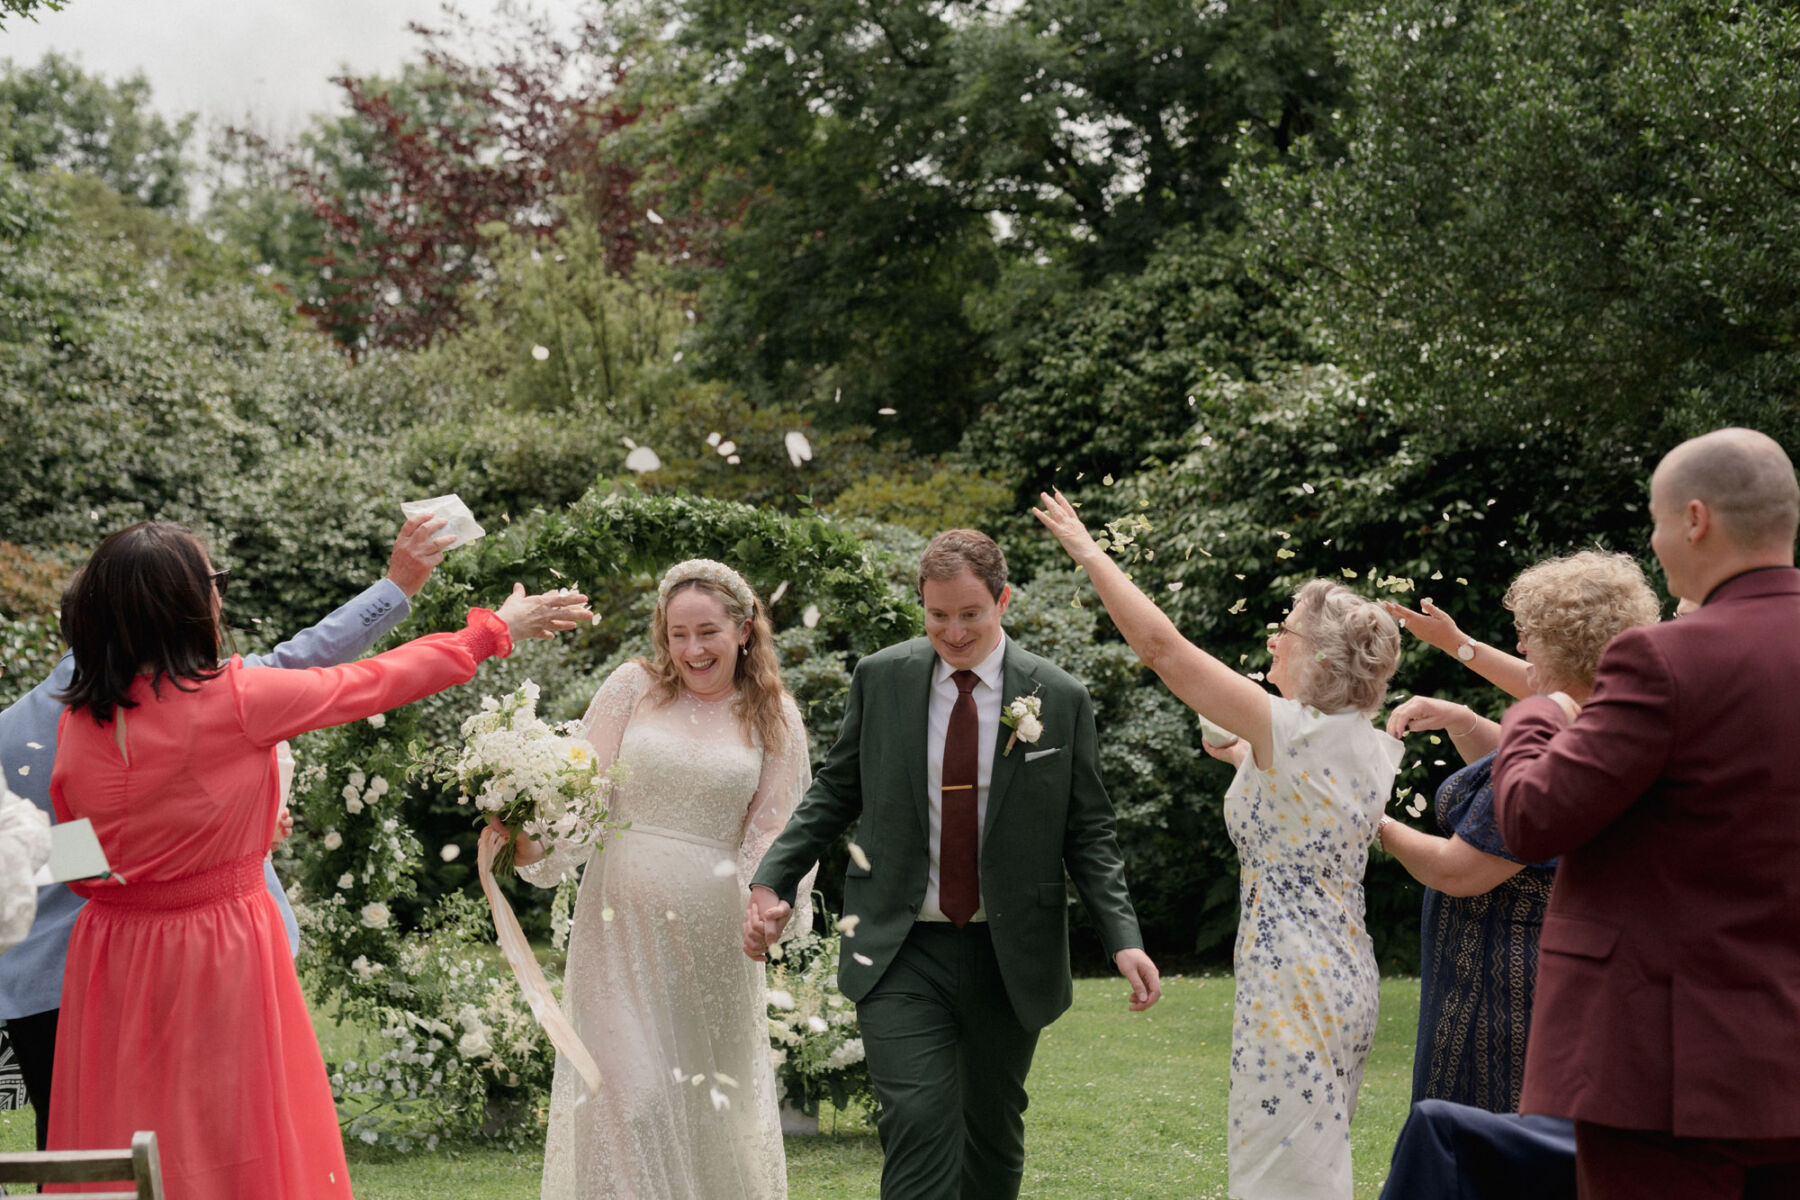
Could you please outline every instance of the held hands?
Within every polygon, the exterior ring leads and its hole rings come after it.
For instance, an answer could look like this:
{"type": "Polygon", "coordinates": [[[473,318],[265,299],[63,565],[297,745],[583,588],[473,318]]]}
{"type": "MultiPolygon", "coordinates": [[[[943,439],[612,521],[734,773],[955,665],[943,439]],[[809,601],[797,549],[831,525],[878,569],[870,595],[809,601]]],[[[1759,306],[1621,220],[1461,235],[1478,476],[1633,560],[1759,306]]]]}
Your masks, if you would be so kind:
{"type": "Polygon", "coordinates": [[[408,519],[402,527],[392,549],[387,578],[402,590],[409,599],[415,596],[428,580],[436,566],[442,562],[449,547],[455,540],[454,535],[439,532],[449,523],[443,518],[420,512],[408,519]]]}
{"type": "MultiPolygon", "coordinates": [[[[514,864],[520,866],[530,865],[543,859],[546,853],[542,845],[521,831],[514,838],[514,864]]],[[[490,815],[488,823],[479,836],[479,847],[484,850],[491,846],[493,851],[497,851],[507,840],[508,831],[496,818],[490,815]]]]}
{"type": "Polygon", "coordinates": [[[1467,706],[1432,697],[1414,696],[1396,707],[1391,714],[1385,730],[1389,735],[1398,738],[1412,732],[1441,729],[1471,730],[1476,722],[1476,715],[1467,706]]]}
{"type": "Polygon", "coordinates": [[[1454,654],[1456,650],[1467,638],[1450,616],[1426,599],[1421,601],[1420,611],[1414,611],[1387,599],[1380,602],[1384,610],[1409,632],[1428,644],[1444,652],[1454,654]]]}
{"type": "Polygon", "coordinates": [[[1104,556],[1071,504],[1058,490],[1051,493],[1040,493],[1041,508],[1033,508],[1032,513],[1056,538],[1072,559],[1078,563],[1091,562],[1104,556]]]}
{"type": "Polygon", "coordinates": [[[792,915],[792,906],[778,897],[771,889],[758,885],[752,885],[743,927],[743,949],[747,956],[758,962],[767,962],[769,946],[776,944],[792,915]]]}
{"type": "Polygon", "coordinates": [[[585,606],[587,598],[584,594],[566,589],[532,595],[526,594],[523,583],[515,583],[512,593],[495,613],[508,627],[514,643],[529,639],[550,639],[558,632],[574,628],[579,622],[593,620],[593,614],[585,606]]]}
{"type": "Polygon", "coordinates": [[[1142,949],[1124,949],[1113,955],[1119,974],[1132,984],[1132,993],[1129,1005],[1130,1011],[1141,1012],[1153,1006],[1161,997],[1160,975],[1154,963],[1142,949]]]}
{"type": "Polygon", "coordinates": [[[294,819],[289,805],[283,801],[278,810],[275,833],[270,846],[271,851],[276,846],[290,838],[294,830],[294,819]]]}

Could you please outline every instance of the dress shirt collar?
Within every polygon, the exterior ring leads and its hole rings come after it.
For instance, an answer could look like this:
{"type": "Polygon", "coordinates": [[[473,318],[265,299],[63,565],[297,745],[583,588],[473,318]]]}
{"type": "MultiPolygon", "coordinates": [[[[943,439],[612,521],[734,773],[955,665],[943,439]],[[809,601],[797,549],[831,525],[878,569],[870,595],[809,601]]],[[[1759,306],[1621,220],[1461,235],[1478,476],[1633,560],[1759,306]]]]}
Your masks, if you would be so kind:
{"type": "MultiPolygon", "coordinates": [[[[982,683],[998,692],[1002,687],[1004,678],[1003,665],[1007,639],[1003,631],[994,649],[980,662],[972,668],[982,683]]],[[[937,656],[932,675],[934,685],[947,681],[956,670],[941,658],[937,656]]]]}

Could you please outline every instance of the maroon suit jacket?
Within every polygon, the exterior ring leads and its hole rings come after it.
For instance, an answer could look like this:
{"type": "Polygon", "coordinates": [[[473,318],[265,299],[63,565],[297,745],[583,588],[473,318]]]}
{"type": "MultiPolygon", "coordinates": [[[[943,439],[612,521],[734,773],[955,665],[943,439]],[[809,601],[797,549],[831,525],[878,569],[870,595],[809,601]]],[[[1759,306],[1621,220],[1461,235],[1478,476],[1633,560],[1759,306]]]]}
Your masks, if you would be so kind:
{"type": "Polygon", "coordinates": [[[1800,569],[1750,571],[1721,584],[1698,612],[1659,625],[1628,630],[1609,643],[1592,694],[1574,725],[1549,698],[1530,698],[1509,709],[1493,774],[1498,825],[1508,849],[1525,862],[1561,858],[1544,924],[1521,1110],[1685,1137],[1800,1137],[1800,569]]]}

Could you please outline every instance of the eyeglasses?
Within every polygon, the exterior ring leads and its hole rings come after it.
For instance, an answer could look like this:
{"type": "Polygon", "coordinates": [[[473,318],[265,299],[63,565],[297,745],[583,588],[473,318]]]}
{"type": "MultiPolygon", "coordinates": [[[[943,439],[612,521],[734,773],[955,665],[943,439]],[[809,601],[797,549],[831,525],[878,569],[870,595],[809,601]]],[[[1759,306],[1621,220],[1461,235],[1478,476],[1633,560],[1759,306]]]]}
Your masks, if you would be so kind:
{"type": "Polygon", "coordinates": [[[1275,628],[1271,635],[1272,638],[1280,638],[1285,635],[1302,636],[1302,631],[1295,628],[1284,622],[1275,628]]]}
{"type": "Polygon", "coordinates": [[[230,574],[230,568],[220,568],[210,572],[209,577],[221,600],[223,600],[227,590],[230,574]]]}

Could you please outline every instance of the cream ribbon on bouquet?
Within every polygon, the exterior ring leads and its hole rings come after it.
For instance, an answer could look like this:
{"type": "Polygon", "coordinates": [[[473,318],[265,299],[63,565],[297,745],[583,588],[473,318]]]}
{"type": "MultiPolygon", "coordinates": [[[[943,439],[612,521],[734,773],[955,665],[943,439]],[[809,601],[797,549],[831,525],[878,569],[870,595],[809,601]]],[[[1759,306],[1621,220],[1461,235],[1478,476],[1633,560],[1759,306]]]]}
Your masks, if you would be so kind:
{"type": "Polygon", "coordinates": [[[478,875],[493,915],[499,946],[511,967],[534,1016],[560,1054],[566,1058],[584,1080],[589,1096],[597,1094],[601,1083],[601,1074],[597,1064],[560,1007],[505,896],[499,889],[493,869],[496,856],[506,837],[484,829],[478,843],[478,875]]]}

